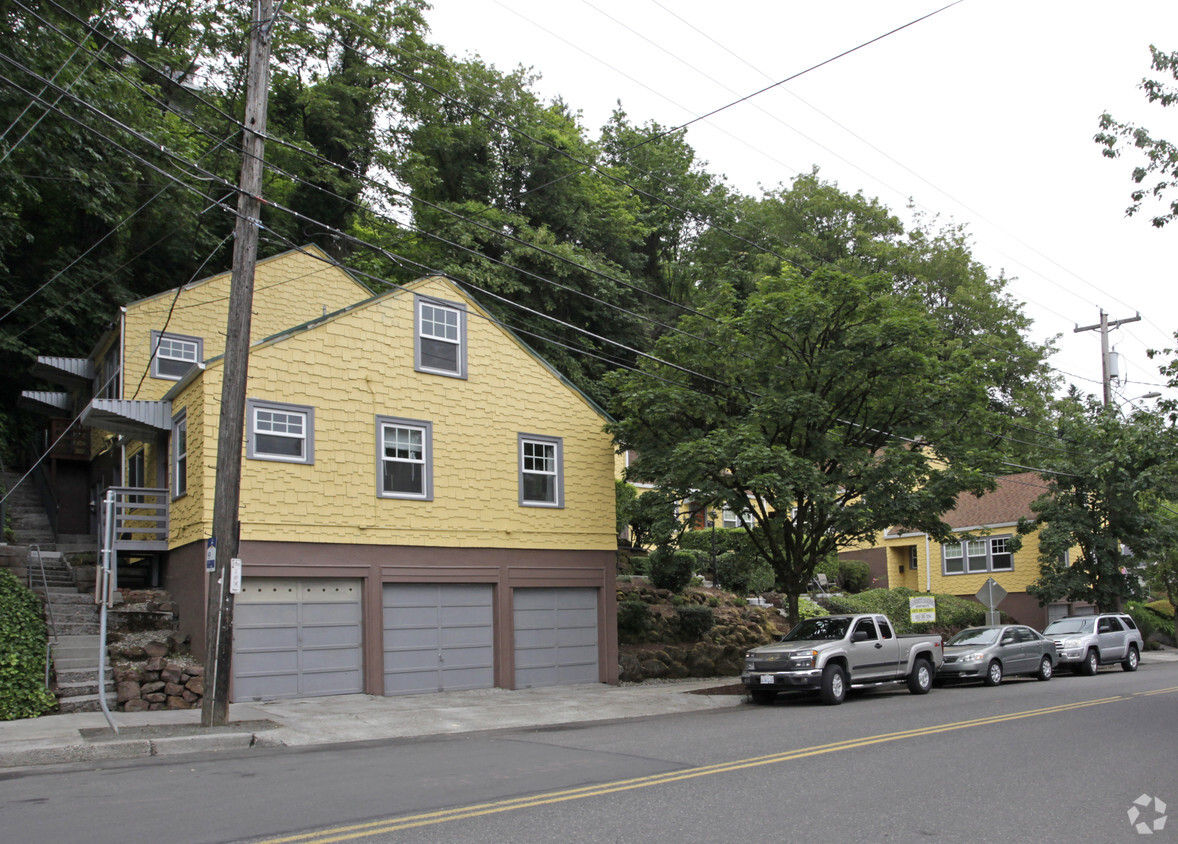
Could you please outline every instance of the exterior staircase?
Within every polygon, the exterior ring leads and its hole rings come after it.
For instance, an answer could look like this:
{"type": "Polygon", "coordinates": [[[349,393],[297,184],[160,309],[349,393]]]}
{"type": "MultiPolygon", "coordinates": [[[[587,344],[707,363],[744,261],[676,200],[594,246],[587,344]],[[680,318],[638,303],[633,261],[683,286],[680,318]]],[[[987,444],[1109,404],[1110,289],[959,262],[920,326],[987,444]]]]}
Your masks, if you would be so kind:
{"type": "MultiPolygon", "coordinates": [[[[16,488],[5,504],[17,544],[28,547],[18,571],[45,605],[45,616],[49,631],[50,652],[56,678],[52,690],[58,698],[60,712],[96,711],[100,709],[98,668],[99,654],[99,609],[90,594],[80,592],[72,570],[55,540],[49,520],[31,482],[27,481],[16,488]]],[[[102,685],[110,708],[114,710],[116,703],[111,671],[108,665],[102,685]]],[[[93,548],[93,540],[88,537],[60,537],[67,547],[93,548]]],[[[20,475],[5,472],[2,479],[8,489],[20,481],[20,475]]]]}

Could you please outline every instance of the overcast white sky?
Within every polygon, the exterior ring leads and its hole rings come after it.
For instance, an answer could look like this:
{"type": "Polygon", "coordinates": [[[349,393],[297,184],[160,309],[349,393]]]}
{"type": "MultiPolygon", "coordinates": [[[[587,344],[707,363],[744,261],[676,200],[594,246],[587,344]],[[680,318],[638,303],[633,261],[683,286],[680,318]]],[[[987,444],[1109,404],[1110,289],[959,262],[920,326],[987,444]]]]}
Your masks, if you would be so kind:
{"type": "MultiPolygon", "coordinates": [[[[1092,140],[1102,111],[1143,124],[1161,136],[1178,139],[1178,108],[1149,107],[1137,85],[1149,71],[1149,44],[1178,51],[1178,0],[965,0],[921,22],[689,128],[687,138],[712,171],[746,194],[783,183],[814,165],[846,191],[876,196],[907,222],[909,198],[919,210],[968,225],[979,261],[1014,278],[1010,289],[1034,319],[1034,339],[1062,334],[1053,364],[1086,392],[1100,394],[1100,334],[1072,329],[1097,323],[1101,307],[1115,320],[1141,314],[1142,320],[1110,333],[1124,382],[1116,389],[1127,400],[1157,389],[1162,380],[1144,350],[1171,346],[1178,326],[1178,224],[1155,230],[1144,216],[1126,218],[1134,159],[1106,160],[1092,140]]],[[[677,126],[945,6],[945,0],[732,0],[723,6],[710,0],[434,0],[430,38],[460,58],[474,52],[505,71],[524,64],[542,75],[537,89],[546,97],[562,96],[595,136],[619,99],[633,121],[677,126]]]]}

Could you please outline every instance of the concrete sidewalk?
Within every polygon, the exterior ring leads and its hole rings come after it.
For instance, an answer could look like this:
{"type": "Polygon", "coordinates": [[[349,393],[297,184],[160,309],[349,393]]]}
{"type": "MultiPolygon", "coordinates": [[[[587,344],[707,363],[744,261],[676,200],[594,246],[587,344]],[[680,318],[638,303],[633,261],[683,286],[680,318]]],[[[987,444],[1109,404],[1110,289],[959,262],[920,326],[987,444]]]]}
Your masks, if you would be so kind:
{"type": "MultiPolygon", "coordinates": [[[[264,747],[325,745],[361,741],[450,734],[495,729],[547,726],[718,709],[743,705],[738,678],[709,678],[619,686],[596,684],[551,687],[513,691],[499,688],[394,697],[347,695],[231,705],[228,727],[201,729],[199,710],[112,713],[120,732],[114,734],[101,712],[75,713],[0,723],[0,770],[33,766],[264,747]]],[[[1178,650],[1170,648],[1141,655],[1143,665],[1178,662],[1178,650]]]]}
{"type": "Polygon", "coordinates": [[[32,766],[263,747],[316,745],[607,720],[713,709],[742,705],[744,701],[737,678],[712,678],[622,686],[595,684],[551,687],[515,691],[496,688],[471,691],[389,697],[356,694],[230,705],[228,727],[201,729],[199,710],[111,713],[119,729],[116,735],[101,712],[49,715],[34,719],[0,722],[0,769],[32,766]],[[717,690],[717,694],[698,694],[702,690],[717,690]]]}

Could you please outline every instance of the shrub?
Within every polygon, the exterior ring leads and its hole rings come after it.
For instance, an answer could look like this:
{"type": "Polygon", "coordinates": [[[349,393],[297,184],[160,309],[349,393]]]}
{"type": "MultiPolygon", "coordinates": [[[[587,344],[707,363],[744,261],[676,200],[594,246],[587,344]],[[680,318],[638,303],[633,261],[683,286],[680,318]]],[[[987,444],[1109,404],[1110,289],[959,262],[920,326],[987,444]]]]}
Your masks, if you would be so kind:
{"type": "Polygon", "coordinates": [[[912,624],[910,620],[909,598],[917,596],[929,596],[901,586],[896,589],[874,589],[855,595],[831,596],[822,600],[834,613],[879,613],[887,616],[899,633],[918,633],[934,631],[953,632],[972,626],[979,626],[985,624],[985,608],[979,603],[947,594],[931,594],[936,601],[937,622],[912,624]]]}
{"type": "Polygon", "coordinates": [[[644,601],[633,599],[627,599],[618,604],[618,634],[620,643],[629,644],[642,642],[649,628],[650,614],[649,606],[644,601]]]}
{"type": "Polygon", "coordinates": [[[798,609],[799,619],[804,619],[821,616],[829,614],[828,610],[806,596],[799,596],[798,609]]]}
{"type": "Polygon", "coordinates": [[[717,578],[719,583],[725,590],[741,595],[760,594],[773,588],[775,577],[771,567],[761,559],[732,551],[728,551],[717,558],[717,578]]]}
{"type": "Polygon", "coordinates": [[[684,640],[695,641],[700,639],[713,627],[715,620],[713,610],[707,606],[692,605],[680,607],[678,611],[678,622],[680,634],[684,640]]]}
{"type": "Polygon", "coordinates": [[[673,551],[665,546],[661,546],[648,556],[648,568],[651,584],[657,588],[665,589],[674,593],[681,593],[690,583],[696,563],[696,553],[689,551],[673,551]]]}
{"type": "Polygon", "coordinates": [[[1157,632],[1171,641],[1175,641],[1175,621],[1173,615],[1173,608],[1166,600],[1147,604],[1135,602],[1129,602],[1126,606],[1126,611],[1138,625],[1143,639],[1148,642],[1151,636],[1157,632]],[[1169,610],[1168,615],[1158,611],[1158,604],[1169,610]]]}
{"type": "Polygon", "coordinates": [[[852,594],[861,593],[870,586],[871,577],[869,565],[865,562],[850,560],[843,560],[838,563],[838,579],[843,590],[852,594]]]}
{"type": "Polygon", "coordinates": [[[38,599],[11,572],[0,570],[0,720],[36,717],[51,708],[56,703],[53,695],[44,687],[43,676],[47,644],[46,630],[38,599]]]}

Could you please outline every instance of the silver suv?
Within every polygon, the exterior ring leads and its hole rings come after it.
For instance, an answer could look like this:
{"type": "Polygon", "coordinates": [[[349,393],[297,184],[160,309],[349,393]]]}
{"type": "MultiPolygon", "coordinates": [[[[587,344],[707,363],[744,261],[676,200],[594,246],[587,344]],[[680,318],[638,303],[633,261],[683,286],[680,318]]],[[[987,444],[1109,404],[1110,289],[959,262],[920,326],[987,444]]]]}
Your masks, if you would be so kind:
{"type": "Polygon", "coordinates": [[[1094,675],[1100,665],[1119,662],[1125,671],[1133,671],[1137,669],[1144,642],[1135,622],[1129,615],[1120,613],[1107,613],[1092,616],[1072,617],[1054,620],[1044,629],[1044,636],[1054,641],[1060,665],[1071,665],[1079,674],[1094,675]]]}

